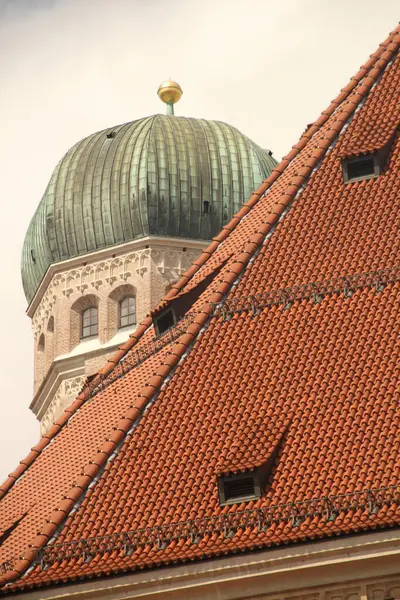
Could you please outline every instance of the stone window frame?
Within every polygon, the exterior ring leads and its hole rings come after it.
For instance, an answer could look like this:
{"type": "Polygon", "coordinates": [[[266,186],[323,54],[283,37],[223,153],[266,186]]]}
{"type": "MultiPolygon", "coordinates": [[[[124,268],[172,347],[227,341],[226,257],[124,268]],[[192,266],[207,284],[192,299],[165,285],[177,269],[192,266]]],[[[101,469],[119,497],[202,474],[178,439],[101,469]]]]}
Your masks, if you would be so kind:
{"type": "Polygon", "coordinates": [[[110,339],[120,330],[131,328],[135,326],[137,322],[137,290],[135,286],[129,283],[125,283],[116,287],[108,294],[107,301],[107,325],[106,340],[110,339]],[[120,304],[126,297],[133,297],[135,300],[135,322],[126,326],[120,327],[120,304]]]}
{"type": "Polygon", "coordinates": [[[82,315],[85,310],[91,308],[96,308],[98,312],[98,337],[100,336],[101,324],[101,314],[99,308],[100,300],[95,294],[88,294],[77,299],[72,305],[70,309],[70,337],[69,352],[80,343],[91,338],[95,338],[97,336],[83,337],[81,336],[82,328],[82,315]]]}

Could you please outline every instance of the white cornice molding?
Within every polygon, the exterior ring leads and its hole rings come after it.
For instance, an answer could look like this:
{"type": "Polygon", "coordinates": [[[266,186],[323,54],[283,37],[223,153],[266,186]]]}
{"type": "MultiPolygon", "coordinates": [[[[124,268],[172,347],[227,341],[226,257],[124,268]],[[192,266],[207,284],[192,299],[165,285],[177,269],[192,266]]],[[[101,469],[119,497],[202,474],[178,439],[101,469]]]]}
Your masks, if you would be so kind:
{"type": "Polygon", "coordinates": [[[31,402],[29,407],[37,417],[40,420],[47,408],[60,385],[64,379],[83,374],[85,365],[82,356],[76,356],[60,361],[53,362],[46,375],[41,386],[39,388],[31,402]]]}
{"type": "MultiPolygon", "coordinates": [[[[62,381],[84,374],[85,370],[85,362],[92,358],[105,355],[114,351],[121,345],[121,342],[115,342],[111,341],[97,347],[90,351],[84,350],[80,353],[55,359],[51,365],[41,385],[35,395],[29,407],[40,421],[42,419],[62,381]]],[[[129,331],[126,334],[126,340],[129,339],[129,331]]]]}

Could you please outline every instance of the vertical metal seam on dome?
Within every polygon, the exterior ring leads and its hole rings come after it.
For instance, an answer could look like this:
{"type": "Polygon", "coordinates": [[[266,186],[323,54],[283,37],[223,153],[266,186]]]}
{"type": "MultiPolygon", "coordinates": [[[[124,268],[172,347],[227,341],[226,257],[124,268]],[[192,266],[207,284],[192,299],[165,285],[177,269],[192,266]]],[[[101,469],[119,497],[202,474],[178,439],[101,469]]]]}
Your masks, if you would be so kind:
{"type": "Polygon", "coordinates": [[[58,162],[58,164],[54,170],[41,201],[43,204],[44,221],[43,230],[46,234],[48,246],[53,260],[59,260],[59,251],[55,223],[55,203],[56,189],[61,167],[65,156],[58,162]],[[50,204],[53,213],[52,232],[48,226],[48,222],[49,206],[50,204]],[[51,198],[49,203],[50,196],[51,198]]]}
{"type": "MultiPolygon", "coordinates": [[[[106,238],[104,230],[104,225],[102,216],[101,195],[98,196],[97,199],[94,193],[94,188],[96,169],[98,163],[101,156],[101,150],[105,142],[100,136],[96,143],[96,148],[97,156],[96,154],[91,175],[91,202],[93,209],[93,215],[96,216],[96,212],[98,212],[99,219],[93,218],[93,227],[96,241],[96,245],[97,249],[105,247],[105,240],[106,238]],[[98,243],[98,237],[101,236],[102,240],[98,243]],[[97,230],[95,229],[97,224],[97,230]]],[[[104,134],[102,130],[101,135],[104,134]]]]}
{"type": "Polygon", "coordinates": [[[174,174],[172,173],[173,167],[171,161],[173,154],[176,158],[176,152],[174,136],[172,127],[171,134],[172,142],[170,144],[168,127],[170,124],[170,119],[164,115],[160,120],[160,126],[163,134],[166,170],[167,176],[168,200],[167,219],[166,230],[170,236],[174,234],[174,212],[173,208],[175,205],[172,195],[172,185],[171,178],[174,174]]]}
{"type": "MultiPolygon", "coordinates": [[[[242,204],[246,202],[253,192],[258,187],[261,182],[256,181],[256,179],[252,157],[251,152],[253,144],[250,141],[246,136],[242,136],[241,142],[243,145],[245,150],[246,158],[248,165],[249,172],[248,183],[246,187],[244,176],[243,179],[243,184],[244,188],[242,204]]],[[[243,157],[242,159],[242,166],[243,164],[243,157]]]]}
{"type": "MultiPolygon", "coordinates": [[[[231,184],[232,182],[231,177],[226,178],[223,167],[222,160],[221,163],[221,167],[222,189],[222,217],[221,222],[224,223],[226,222],[226,218],[224,208],[224,181],[227,180],[228,191],[232,190],[231,184]]],[[[215,128],[221,135],[224,142],[227,154],[229,154],[229,147],[226,142],[226,139],[223,132],[219,121],[213,121],[213,124],[215,124],[215,128]]],[[[228,212],[231,212],[233,216],[234,212],[232,209],[232,198],[229,199],[230,205],[228,208],[228,212]]],[[[228,160],[230,163],[230,156],[228,160]]]]}
{"type": "MultiPolygon", "coordinates": [[[[201,206],[202,190],[201,173],[199,172],[200,166],[199,154],[197,145],[195,142],[196,138],[193,126],[192,125],[191,118],[184,117],[186,123],[187,123],[190,130],[194,148],[195,150],[195,156],[192,157],[195,159],[195,165],[196,179],[198,178],[200,182],[200,188],[198,202],[199,206],[198,207],[200,219],[200,223],[198,228],[201,233],[202,215],[201,206]]],[[[190,227],[189,232],[192,233],[192,224],[193,204],[195,201],[192,194],[192,185],[190,188],[191,207],[190,214],[190,227]]]]}
{"type": "Polygon", "coordinates": [[[79,167],[87,149],[90,145],[91,139],[90,135],[79,143],[79,151],[74,155],[69,169],[71,176],[71,208],[69,216],[73,232],[73,243],[75,249],[73,253],[69,250],[68,254],[79,255],[88,251],[85,234],[84,233],[84,226],[80,233],[83,234],[83,238],[79,236],[79,229],[77,229],[77,222],[82,221],[83,212],[81,198],[77,197],[75,191],[79,177],[79,167]],[[80,219],[76,217],[76,212],[80,213],[80,219]]]}
{"type": "MultiPolygon", "coordinates": [[[[190,191],[189,187],[190,179],[189,164],[187,147],[185,143],[185,132],[183,126],[183,117],[177,117],[175,123],[179,132],[179,135],[183,151],[179,146],[178,140],[176,141],[178,150],[179,162],[178,161],[179,181],[179,224],[180,222],[179,231],[182,229],[182,215],[185,214],[185,207],[182,202],[182,178],[181,173],[186,172],[186,201],[190,203],[190,191]]],[[[186,214],[184,220],[183,218],[184,228],[188,222],[189,224],[189,229],[185,231],[185,237],[188,237],[190,229],[190,220],[186,220],[186,214]]]]}
{"type": "MultiPolygon", "coordinates": [[[[207,200],[210,204],[211,212],[213,204],[212,199],[213,194],[212,191],[213,190],[212,183],[212,168],[210,154],[210,149],[208,139],[202,119],[198,119],[196,122],[201,129],[203,133],[206,150],[207,161],[209,170],[209,186],[210,194],[207,200]]],[[[204,215],[202,203],[205,201],[203,193],[200,199],[200,211],[201,219],[200,232],[202,231],[203,213],[204,215]]],[[[208,216],[210,217],[206,217],[207,221],[205,221],[207,231],[211,230],[212,215],[208,216]]],[[[205,236],[209,238],[209,235],[205,236]]]]}
{"type": "Polygon", "coordinates": [[[171,178],[169,175],[170,197],[170,210],[172,213],[172,227],[174,231],[174,236],[180,229],[180,195],[181,185],[179,165],[179,149],[177,141],[177,131],[180,135],[180,128],[174,125],[179,122],[179,117],[174,117],[174,122],[169,119],[163,121],[167,127],[170,133],[172,142],[171,143],[171,149],[173,146],[173,150],[176,164],[175,178],[176,176],[176,190],[174,200],[171,185],[171,178]]]}
{"type": "MultiPolygon", "coordinates": [[[[127,147],[131,147],[132,151],[129,162],[129,168],[127,169],[128,179],[128,196],[130,220],[133,234],[133,240],[137,236],[136,232],[139,226],[135,226],[134,218],[135,211],[140,217],[140,174],[142,166],[142,159],[143,149],[146,143],[146,142],[153,117],[146,117],[146,118],[138,121],[138,127],[136,127],[129,138],[129,142],[127,143],[127,147]],[[136,157],[137,161],[136,186],[134,184],[132,175],[136,157]],[[134,204],[132,195],[136,191],[135,202],[134,204]],[[132,135],[136,136],[134,140],[132,140],[132,135]]],[[[141,237],[145,234],[142,223],[140,229],[141,237]]]]}
{"type": "Polygon", "coordinates": [[[148,199],[148,167],[149,147],[152,129],[155,116],[150,117],[148,122],[149,126],[144,137],[143,142],[140,148],[139,160],[138,165],[139,163],[138,180],[139,184],[138,189],[139,189],[138,200],[138,214],[142,232],[149,234],[150,226],[149,222],[148,199]],[[144,191],[145,195],[146,214],[147,219],[146,230],[143,226],[142,207],[140,193],[140,172],[142,168],[142,164],[144,149],[145,151],[145,174],[146,172],[145,181],[145,186],[144,191]]]}
{"type": "MultiPolygon", "coordinates": [[[[119,126],[118,133],[116,134],[115,141],[116,146],[112,171],[115,175],[115,180],[113,184],[113,177],[110,178],[110,195],[111,207],[114,203],[114,193],[116,199],[115,204],[118,205],[119,216],[121,224],[122,241],[128,241],[133,235],[133,230],[130,232],[132,235],[126,235],[126,221],[124,217],[124,210],[122,206],[123,202],[123,196],[121,188],[121,180],[123,168],[123,160],[130,137],[131,133],[131,129],[135,130],[136,128],[137,121],[133,121],[119,126]]],[[[129,197],[128,199],[128,211],[129,209],[129,197]]]]}
{"type": "Polygon", "coordinates": [[[206,123],[209,127],[209,130],[214,140],[216,151],[216,157],[218,164],[218,170],[221,177],[219,177],[219,187],[217,195],[219,203],[219,217],[222,228],[224,222],[223,215],[223,190],[222,171],[222,167],[221,158],[219,150],[218,137],[216,133],[216,129],[214,127],[215,121],[210,121],[206,123]]]}
{"type": "Polygon", "coordinates": [[[248,199],[244,197],[248,194],[245,190],[245,185],[243,167],[243,159],[241,151],[241,144],[240,135],[238,135],[238,131],[232,126],[233,135],[234,135],[237,147],[238,161],[238,171],[242,176],[238,176],[239,194],[239,203],[243,204],[247,200],[248,199]]]}
{"type": "MultiPolygon", "coordinates": [[[[229,154],[229,168],[231,188],[231,201],[232,205],[229,212],[233,215],[240,209],[240,193],[238,193],[237,203],[237,207],[235,209],[235,189],[234,191],[235,175],[233,169],[233,164],[232,159],[235,158],[239,166],[239,150],[236,139],[235,134],[234,128],[227,124],[223,122],[218,122],[219,126],[220,126],[224,136],[227,141],[229,154]]],[[[239,171],[237,171],[237,180],[239,181],[240,177],[239,175],[239,171]]]]}
{"type": "MultiPolygon", "coordinates": [[[[183,206],[184,210],[188,215],[187,221],[185,218],[185,223],[189,227],[186,233],[186,237],[190,237],[190,221],[191,199],[191,186],[190,163],[188,147],[186,143],[184,143],[184,150],[186,166],[187,184],[186,196],[188,205],[187,207],[183,206]]],[[[186,130],[184,126],[185,122],[185,117],[179,117],[177,122],[179,126],[183,141],[185,139],[186,130]]],[[[182,210],[182,196],[180,199],[180,207],[182,210]]]]}
{"type": "MultiPolygon", "coordinates": [[[[140,139],[139,151],[135,153],[135,147],[133,147],[130,170],[132,172],[132,160],[137,157],[137,164],[138,166],[136,179],[137,183],[137,193],[135,214],[137,214],[137,220],[138,222],[135,228],[135,219],[132,219],[134,230],[140,227],[143,234],[143,230],[141,218],[141,173],[143,168],[145,173],[144,182],[144,187],[143,192],[145,195],[146,205],[147,203],[147,163],[149,136],[152,125],[153,117],[149,117],[146,121],[146,129],[143,127],[138,136],[137,145],[140,139]]],[[[147,234],[148,232],[148,222],[147,224],[147,234]]]]}
{"type": "Polygon", "coordinates": [[[81,208],[83,227],[84,238],[87,251],[91,251],[92,247],[88,242],[88,233],[86,225],[86,220],[84,215],[85,211],[84,194],[85,184],[87,172],[87,163],[91,156],[94,149],[99,138],[99,134],[91,135],[88,143],[85,148],[86,153],[84,167],[83,171],[84,175],[81,184],[81,208]]]}
{"type": "Polygon", "coordinates": [[[85,159],[84,171],[84,175],[82,183],[82,204],[83,214],[85,213],[87,208],[90,213],[90,219],[84,217],[84,224],[85,240],[88,250],[92,251],[97,249],[97,242],[95,228],[95,222],[93,205],[92,182],[89,178],[89,166],[93,158],[93,166],[96,162],[95,153],[97,151],[97,147],[101,139],[102,132],[99,132],[91,137],[91,147],[85,159]],[[85,200],[86,191],[87,187],[90,187],[90,202],[86,203],[85,200]],[[88,241],[89,235],[92,239],[93,243],[89,245],[88,241]],[[90,232],[90,234],[88,225],[91,221],[92,225],[90,232]]]}
{"type": "Polygon", "coordinates": [[[74,195],[73,191],[76,173],[76,169],[79,162],[80,157],[90,142],[90,135],[82,140],[75,146],[75,150],[71,155],[65,179],[65,182],[63,198],[63,226],[67,249],[67,253],[60,258],[63,259],[79,254],[75,227],[74,212],[74,195]],[[66,201],[67,195],[67,187],[70,182],[72,186],[71,188],[72,194],[69,209],[66,201]]]}
{"type": "MultiPolygon", "coordinates": [[[[119,198],[117,202],[113,203],[112,192],[112,174],[114,170],[116,156],[119,146],[120,141],[116,138],[124,126],[120,126],[118,133],[111,141],[104,157],[103,170],[106,168],[108,156],[111,158],[110,175],[108,187],[109,201],[109,209],[111,229],[114,244],[121,243],[124,241],[120,205],[119,198]],[[119,226],[121,237],[117,237],[116,232],[116,219],[119,215],[119,226]],[[116,214],[114,219],[114,213],[116,214]]],[[[103,186],[101,186],[101,194],[103,197],[103,186]]],[[[104,181],[104,176],[101,180],[104,181]]]]}
{"type": "MultiPolygon", "coordinates": [[[[158,167],[157,145],[155,139],[155,121],[160,115],[155,115],[152,122],[149,134],[149,139],[148,143],[149,147],[148,158],[148,167],[149,167],[149,158],[152,152],[153,153],[154,167],[155,181],[154,188],[158,189],[159,178],[158,167]]],[[[151,230],[151,221],[149,211],[152,207],[149,200],[154,202],[152,189],[149,183],[149,168],[147,170],[147,182],[146,191],[147,205],[148,217],[149,233],[151,230]]],[[[157,203],[155,213],[155,222],[158,224],[159,211],[158,202],[157,203]]]]}
{"type": "MultiPolygon", "coordinates": [[[[53,209],[55,234],[55,238],[58,256],[57,259],[62,261],[68,254],[68,245],[66,236],[65,221],[65,205],[64,201],[65,195],[66,177],[68,170],[66,164],[68,162],[68,167],[74,155],[79,147],[87,138],[86,138],[73,146],[62,159],[55,186],[53,209]],[[65,173],[62,198],[63,198],[62,206],[60,206],[60,211],[62,214],[62,227],[57,228],[56,224],[57,222],[57,202],[59,187],[61,187],[60,180],[64,171],[65,173]],[[62,250],[62,244],[59,237],[64,238],[64,245],[66,250],[65,254],[62,250]]],[[[47,211],[46,209],[46,231],[47,229],[47,211]]],[[[50,208],[48,204],[46,208],[50,208]]]]}
{"type": "Polygon", "coordinates": [[[107,156],[110,149],[107,143],[107,138],[108,137],[104,136],[103,143],[100,149],[99,154],[101,169],[101,173],[99,191],[100,203],[103,229],[105,236],[105,240],[104,247],[108,247],[109,245],[113,245],[115,238],[115,234],[113,228],[113,223],[112,219],[111,206],[105,207],[106,200],[103,196],[103,184],[105,176],[105,168],[107,156]],[[109,223],[107,223],[107,219],[104,219],[105,215],[108,215],[109,223]],[[108,212],[104,209],[108,207],[108,212]]]}
{"type": "MultiPolygon", "coordinates": [[[[32,256],[33,248],[27,248],[24,242],[23,251],[23,262],[25,262],[26,270],[29,275],[29,281],[27,286],[32,297],[36,293],[35,281],[37,272],[39,280],[41,280],[45,271],[47,270],[46,261],[41,253],[33,254],[32,256]]],[[[28,228],[27,237],[29,234],[29,246],[34,246],[33,242],[39,241],[39,243],[46,255],[52,257],[48,244],[44,244],[43,236],[38,235],[38,230],[42,229],[42,233],[46,231],[46,216],[45,205],[40,203],[36,210],[28,228]],[[38,221],[41,217],[41,221],[38,225],[38,221]]]]}
{"type": "Polygon", "coordinates": [[[122,223],[124,240],[134,239],[134,229],[132,220],[131,185],[130,177],[132,165],[132,160],[134,145],[133,137],[135,141],[143,126],[140,120],[128,123],[126,131],[122,134],[122,138],[119,143],[119,160],[120,164],[118,181],[116,179],[116,191],[119,201],[122,223]],[[129,163],[124,161],[129,155],[132,146],[132,153],[130,156],[129,163]]]}
{"type": "MultiPolygon", "coordinates": [[[[53,220],[52,222],[54,229],[53,246],[54,250],[51,249],[51,252],[53,260],[60,260],[61,255],[57,233],[56,220],[56,198],[57,194],[58,184],[63,163],[68,153],[68,151],[63,157],[58,164],[58,168],[57,175],[54,182],[54,190],[53,194],[52,203],[48,204],[48,197],[46,197],[45,208],[45,229],[48,239],[50,238],[48,228],[48,216],[50,212],[50,206],[53,213],[53,220]]],[[[51,184],[51,178],[50,181],[51,184]]]]}
{"type": "MultiPolygon", "coordinates": [[[[169,153],[166,147],[166,137],[163,125],[164,121],[168,117],[164,115],[157,115],[157,116],[154,122],[155,144],[158,165],[160,164],[160,161],[165,162],[165,172],[169,174],[169,158],[168,160],[169,153]],[[158,133],[162,133],[162,142],[158,138],[158,133]]],[[[161,203],[161,188],[160,184],[162,180],[160,169],[162,168],[158,166],[157,173],[158,173],[158,203],[157,201],[158,208],[157,231],[163,231],[165,226],[165,234],[169,236],[170,214],[170,188],[169,190],[170,183],[168,177],[168,188],[166,191],[168,197],[167,224],[162,223],[162,220],[165,214],[164,210],[165,206],[162,207],[162,211],[160,211],[161,203]]],[[[167,184],[167,178],[164,183],[167,184]]],[[[165,195],[164,197],[164,203],[165,201],[165,195]]]]}

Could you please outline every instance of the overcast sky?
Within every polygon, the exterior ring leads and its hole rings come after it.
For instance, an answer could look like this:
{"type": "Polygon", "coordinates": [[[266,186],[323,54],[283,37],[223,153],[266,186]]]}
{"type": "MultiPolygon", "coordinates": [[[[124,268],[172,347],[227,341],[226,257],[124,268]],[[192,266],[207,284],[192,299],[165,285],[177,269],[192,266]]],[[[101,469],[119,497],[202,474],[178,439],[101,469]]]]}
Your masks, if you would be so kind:
{"type": "Polygon", "coordinates": [[[37,441],[40,427],[28,407],[32,398],[33,366],[32,336],[20,279],[20,254],[26,229],[58,159],[79,139],[99,129],[165,111],[156,94],[159,83],[170,76],[181,84],[185,94],[176,109],[177,114],[225,121],[234,125],[264,148],[271,149],[279,160],[297,140],[307,124],[315,120],[391,30],[396,26],[400,16],[398,0],[239,0],[0,0],[0,108],[1,130],[0,161],[1,189],[1,218],[0,222],[1,268],[0,421],[0,481],[4,480],[37,441]]]}

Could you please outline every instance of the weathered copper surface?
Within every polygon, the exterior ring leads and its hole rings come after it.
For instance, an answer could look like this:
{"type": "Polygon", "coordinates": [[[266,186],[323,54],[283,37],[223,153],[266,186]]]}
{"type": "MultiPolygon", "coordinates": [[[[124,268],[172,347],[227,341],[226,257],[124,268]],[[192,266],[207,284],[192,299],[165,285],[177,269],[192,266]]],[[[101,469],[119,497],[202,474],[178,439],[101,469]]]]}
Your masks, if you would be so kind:
{"type": "Polygon", "coordinates": [[[199,239],[209,239],[217,233],[268,175],[276,164],[271,156],[232,126],[220,122],[162,115],[155,115],[98,132],[84,139],[71,148],[57,166],[27,232],[22,255],[22,276],[25,293],[30,302],[49,264],[148,235],[172,236],[199,239]]]}

